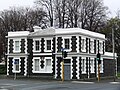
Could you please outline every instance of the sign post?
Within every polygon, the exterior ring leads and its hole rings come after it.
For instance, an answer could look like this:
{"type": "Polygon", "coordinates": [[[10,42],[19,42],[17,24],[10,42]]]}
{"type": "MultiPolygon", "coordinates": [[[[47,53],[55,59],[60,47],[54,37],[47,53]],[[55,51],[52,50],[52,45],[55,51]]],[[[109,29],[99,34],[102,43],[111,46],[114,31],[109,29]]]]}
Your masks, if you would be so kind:
{"type": "Polygon", "coordinates": [[[14,74],[14,80],[16,80],[16,71],[14,74]]]}
{"type": "MultiPolygon", "coordinates": [[[[16,66],[18,63],[15,59],[14,64],[16,69],[16,66]]],[[[16,72],[15,70],[14,76],[14,80],[16,80],[16,72]]]]}

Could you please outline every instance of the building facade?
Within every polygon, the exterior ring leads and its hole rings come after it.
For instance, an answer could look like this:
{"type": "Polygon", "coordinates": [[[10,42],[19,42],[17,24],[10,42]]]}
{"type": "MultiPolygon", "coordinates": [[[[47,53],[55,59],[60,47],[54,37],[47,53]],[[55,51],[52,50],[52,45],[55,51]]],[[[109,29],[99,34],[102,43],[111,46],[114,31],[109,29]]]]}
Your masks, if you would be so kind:
{"type": "Polygon", "coordinates": [[[102,55],[101,56],[100,73],[101,77],[112,76],[114,76],[115,70],[117,68],[113,68],[116,66],[113,59],[113,54],[111,53],[105,52],[105,35],[78,28],[57,29],[52,28],[42,29],[39,27],[35,26],[34,28],[34,32],[25,31],[9,32],[7,38],[8,38],[8,42],[7,63],[7,75],[14,75],[14,73],[17,73],[17,75],[29,76],[50,76],[56,79],[61,79],[62,75],[62,68],[61,63],[62,59],[62,51],[60,50],[64,49],[68,54],[66,58],[63,58],[64,60],[64,72],[65,80],[77,79],[76,80],[82,79],[97,78],[98,74],[98,61],[96,60],[96,56],[98,52],[102,55]]]}

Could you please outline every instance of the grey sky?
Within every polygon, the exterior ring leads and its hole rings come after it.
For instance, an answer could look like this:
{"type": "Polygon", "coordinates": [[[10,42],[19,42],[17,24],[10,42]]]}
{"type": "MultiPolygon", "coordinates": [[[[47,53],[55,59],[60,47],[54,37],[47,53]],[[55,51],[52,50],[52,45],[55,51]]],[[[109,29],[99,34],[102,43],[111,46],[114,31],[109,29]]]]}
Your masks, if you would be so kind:
{"type": "MultiPolygon", "coordinates": [[[[32,3],[36,0],[0,0],[0,11],[5,10],[3,9],[7,9],[12,6],[28,6],[32,7],[34,3],[32,3]]],[[[117,11],[120,9],[120,5],[118,4],[120,4],[120,0],[104,0],[104,5],[109,7],[109,9],[111,12],[110,16],[115,16],[117,11]]]]}

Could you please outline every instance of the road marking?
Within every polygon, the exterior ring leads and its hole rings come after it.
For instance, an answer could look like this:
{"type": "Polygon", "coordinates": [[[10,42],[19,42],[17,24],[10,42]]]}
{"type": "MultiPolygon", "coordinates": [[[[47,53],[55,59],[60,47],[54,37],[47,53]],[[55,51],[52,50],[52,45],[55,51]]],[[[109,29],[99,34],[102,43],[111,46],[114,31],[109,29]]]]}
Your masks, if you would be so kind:
{"type": "Polygon", "coordinates": [[[72,81],[72,83],[76,83],[87,84],[94,84],[94,82],[90,82],[80,81],[72,81]]]}
{"type": "MultiPolygon", "coordinates": [[[[1,87],[0,88],[5,88],[11,87],[20,86],[27,85],[25,84],[0,84],[1,87]]],[[[0,90],[1,90],[2,89],[0,89],[0,90]]]]}
{"type": "Polygon", "coordinates": [[[120,84],[120,82],[108,82],[111,84],[120,84]]]}

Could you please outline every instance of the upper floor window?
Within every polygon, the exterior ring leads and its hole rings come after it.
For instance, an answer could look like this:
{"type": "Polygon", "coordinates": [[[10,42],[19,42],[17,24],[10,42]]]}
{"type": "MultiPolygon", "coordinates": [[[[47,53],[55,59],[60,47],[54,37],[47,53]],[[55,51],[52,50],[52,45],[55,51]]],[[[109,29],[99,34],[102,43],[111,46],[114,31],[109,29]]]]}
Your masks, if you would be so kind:
{"type": "Polygon", "coordinates": [[[86,39],[81,39],[81,49],[84,53],[86,50],[86,39]]]}
{"type": "Polygon", "coordinates": [[[68,39],[64,39],[65,47],[65,49],[70,49],[70,40],[68,39]]]}
{"type": "Polygon", "coordinates": [[[103,43],[101,41],[99,44],[99,52],[103,52],[103,43]]]}
{"type": "Polygon", "coordinates": [[[35,40],[35,51],[39,51],[40,49],[40,41],[39,40],[35,40]]]}
{"type": "Polygon", "coordinates": [[[47,50],[51,50],[51,40],[47,40],[46,42],[47,46],[47,50]]]}
{"type": "Polygon", "coordinates": [[[15,51],[19,51],[19,41],[15,41],[15,51]]]}
{"type": "Polygon", "coordinates": [[[20,50],[20,41],[15,41],[14,44],[14,50],[15,52],[19,52],[20,50]]]}
{"type": "Polygon", "coordinates": [[[90,41],[90,49],[91,53],[94,53],[94,41],[90,41]]]}

